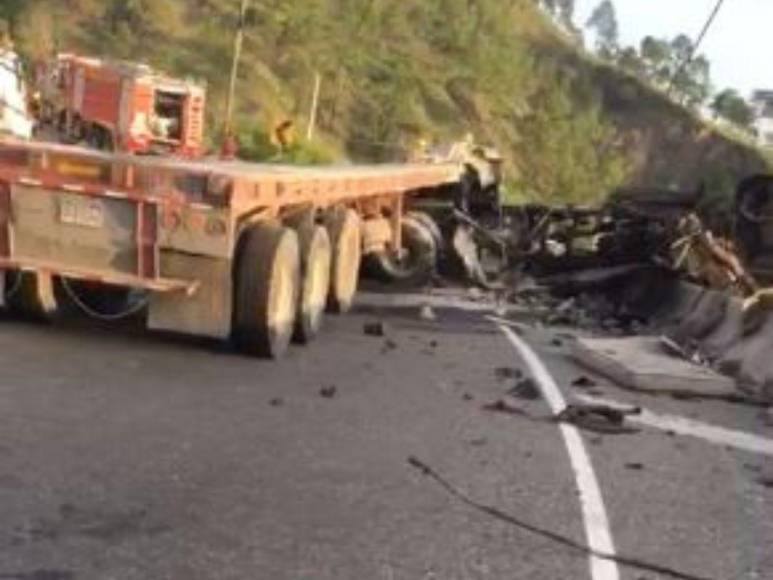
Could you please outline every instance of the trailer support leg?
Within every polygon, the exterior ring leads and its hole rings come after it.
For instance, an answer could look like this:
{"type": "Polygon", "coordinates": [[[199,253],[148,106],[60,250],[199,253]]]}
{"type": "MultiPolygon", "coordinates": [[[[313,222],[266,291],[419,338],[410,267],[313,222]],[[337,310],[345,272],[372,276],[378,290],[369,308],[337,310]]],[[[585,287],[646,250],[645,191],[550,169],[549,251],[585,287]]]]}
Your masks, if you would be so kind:
{"type": "Polygon", "coordinates": [[[54,292],[53,275],[50,273],[40,271],[36,273],[37,279],[37,297],[44,313],[49,314],[55,312],[57,308],[57,303],[54,292]]]}
{"type": "Polygon", "coordinates": [[[403,196],[399,195],[394,199],[391,218],[392,234],[392,250],[398,255],[403,251],[402,240],[403,196]]]}

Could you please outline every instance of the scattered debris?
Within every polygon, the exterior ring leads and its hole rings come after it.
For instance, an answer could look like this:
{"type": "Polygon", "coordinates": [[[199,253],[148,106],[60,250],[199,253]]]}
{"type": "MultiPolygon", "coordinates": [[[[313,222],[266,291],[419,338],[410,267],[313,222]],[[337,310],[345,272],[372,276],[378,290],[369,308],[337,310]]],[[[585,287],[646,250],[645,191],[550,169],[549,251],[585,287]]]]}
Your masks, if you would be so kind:
{"type": "Polygon", "coordinates": [[[560,339],[556,337],[551,340],[551,345],[557,347],[563,347],[564,345],[563,341],[560,339]]]}
{"type": "Polygon", "coordinates": [[[693,393],[683,392],[672,392],[668,393],[674,400],[685,401],[696,401],[702,398],[698,395],[693,393]]]}
{"type": "Polygon", "coordinates": [[[279,407],[284,405],[284,400],[281,398],[274,398],[269,401],[270,406],[275,407],[279,407]]]}
{"type": "Polygon", "coordinates": [[[479,447],[485,446],[488,442],[487,438],[483,437],[473,439],[469,441],[470,446],[479,447]]]}
{"type": "Polygon", "coordinates": [[[686,341],[686,344],[679,344],[676,339],[665,335],[659,337],[660,343],[664,351],[672,355],[683,359],[697,365],[707,366],[709,363],[705,358],[701,352],[699,346],[692,341],[686,341]]]}
{"type": "Polygon", "coordinates": [[[483,291],[478,287],[470,287],[467,291],[467,295],[469,300],[474,301],[481,301],[485,299],[485,295],[483,291]]]}
{"type": "Polygon", "coordinates": [[[485,411],[516,415],[525,415],[525,412],[513,402],[503,398],[492,403],[484,404],[481,408],[485,411]]]}
{"type": "Polygon", "coordinates": [[[369,322],[364,324],[363,330],[365,335],[369,336],[378,337],[382,337],[386,336],[387,332],[387,325],[382,321],[378,321],[374,322],[369,322]]]}
{"type": "Polygon", "coordinates": [[[432,340],[431,342],[430,340],[429,346],[434,349],[438,348],[439,344],[437,340],[432,340]]]}
{"type": "Polygon", "coordinates": [[[387,354],[386,353],[397,349],[398,345],[395,341],[391,339],[386,339],[381,350],[382,355],[383,354],[387,354]]]}
{"type": "Polygon", "coordinates": [[[474,400],[474,397],[469,393],[465,393],[461,396],[463,400],[468,402],[474,400]]]}
{"type": "Polygon", "coordinates": [[[335,397],[337,393],[337,386],[327,386],[320,389],[319,393],[321,397],[331,399],[335,397]]]}
{"type": "Polygon", "coordinates": [[[610,407],[606,405],[569,405],[555,417],[556,421],[568,423],[589,431],[606,434],[636,433],[640,430],[624,426],[626,416],[637,415],[641,413],[641,409],[637,407],[625,410],[610,407]]]}
{"type": "Polygon", "coordinates": [[[525,400],[531,400],[529,401],[539,400],[542,398],[542,394],[536,382],[531,378],[527,378],[519,380],[516,386],[509,390],[507,394],[510,396],[525,400]]]}
{"type": "Polygon", "coordinates": [[[625,468],[631,470],[636,471],[640,471],[644,469],[644,467],[643,463],[637,462],[630,462],[625,464],[625,468]]]}
{"type": "Polygon", "coordinates": [[[520,379],[523,377],[523,373],[520,369],[513,367],[498,367],[495,371],[496,377],[501,380],[520,379]]]}
{"type": "Polygon", "coordinates": [[[768,489],[773,489],[773,476],[761,476],[756,479],[756,482],[762,486],[768,489]]]}
{"type": "Polygon", "coordinates": [[[420,310],[419,314],[419,318],[424,321],[430,322],[438,320],[433,308],[429,305],[423,305],[420,310]]]}
{"type": "Polygon", "coordinates": [[[577,388],[588,388],[597,386],[596,382],[587,376],[583,375],[574,380],[571,385],[577,388]]]}

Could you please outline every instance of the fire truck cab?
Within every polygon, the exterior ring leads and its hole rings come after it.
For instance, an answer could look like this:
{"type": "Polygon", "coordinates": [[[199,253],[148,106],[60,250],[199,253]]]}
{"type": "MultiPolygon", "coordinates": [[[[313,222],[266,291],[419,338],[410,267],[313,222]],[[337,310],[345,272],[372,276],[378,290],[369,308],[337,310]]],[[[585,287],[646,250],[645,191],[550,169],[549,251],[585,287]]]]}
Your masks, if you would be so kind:
{"type": "Polygon", "coordinates": [[[65,139],[76,142],[85,142],[93,147],[104,150],[140,154],[168,154],[195,157],[202,153],[205,101],[205,86],[192,81],[176,79],[156,72],[146,65],[107,61],[62,53],[44,72],[39,80],[43,102],[44,120],[53,124],[65,139]]]}

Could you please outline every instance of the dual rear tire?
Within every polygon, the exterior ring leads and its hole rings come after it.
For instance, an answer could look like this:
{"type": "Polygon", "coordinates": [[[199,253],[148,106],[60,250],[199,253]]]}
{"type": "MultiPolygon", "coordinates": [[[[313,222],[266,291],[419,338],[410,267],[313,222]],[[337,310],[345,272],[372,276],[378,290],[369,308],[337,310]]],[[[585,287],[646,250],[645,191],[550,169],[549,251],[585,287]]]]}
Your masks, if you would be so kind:
{"type": "Polygon", "coordinates": [[[238,246],[234,270],[234,290],[233,337],[238,349],[248,354],[265,358],[279,358],[286,353],[292,341],[304,344],[309,343],[318,333],[322,325],[325,309],[340,313],[348,311],[351,307],[357,290],[361,252],[361,231],[359,218],[354,211],[346,210],[326,223],[327,227],[313,225],[295,230],[273,224],[258,224],[245,231],[238,246]]]}
{"type": "Polygon", "coordinates": [[[261,225],[251,228],[243,234],[236,258],[235,273],[233,336],[238,348],[245,353],[261,357],[276,358],[285,353],[291,341],[295,326],[297,302],[300,291],[301,271],[299,236],[292,230],[273,225],[261,225]]]}

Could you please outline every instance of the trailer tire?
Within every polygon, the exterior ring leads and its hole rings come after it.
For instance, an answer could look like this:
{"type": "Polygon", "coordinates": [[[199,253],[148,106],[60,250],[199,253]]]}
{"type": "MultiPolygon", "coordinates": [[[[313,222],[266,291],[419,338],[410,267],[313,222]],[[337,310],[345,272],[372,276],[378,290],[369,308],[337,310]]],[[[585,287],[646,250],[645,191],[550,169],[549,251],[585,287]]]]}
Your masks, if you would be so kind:
{"type": "Polygon", "coordinates": [[[436,245],[438,257],[443,253],[444,245],[444,237],[441,229],[437,221],[429,214],[423,211],[409,211],[406,215],[422,224],[430,233],[436,245]]]}
{"type": "Polygon", "coordinates": [[[327,224],[333,250],[332,255],[330,287],[328,302],[328,308],[331,312],[342,314],[351,310],[358,287],[362,252],[362,230],[360,217],[354,210],[349,209],[334,212],[328,217],[327,224]]]}
{"type": "Polygon", "coordinates": [[[234,288],[234,322],[233,335],[237,346],[242,352],[264,358],[278,358],[286,353],[294,332],[298,296],[300,289],[300,258],[298,236],[293,230],[273,225],[260,225],[252,227],[242,235],[236,258],[234,288]]]}
{"type": "Polygon", "coordinates": [[[332,250],[330,238],[326,229],[320,225],[299,230],[300,248],[302,267],[302,282],[294,338],[298,343],[307,344],[317,335],[321,327],[325,309],[327,304],[330,284],[332,257],[332,250]]]}
{"type": "Polygon", "coordinates": [[[388,251],[372,255],[372,271],[382,281],[403,286],[423,286],[431,281],[437,270],[438,255],[439,251],[436,235],[423,221],[412,215],[406,215],[402,220],[402,239],[405,252],[402,257],[388,251]]]}

